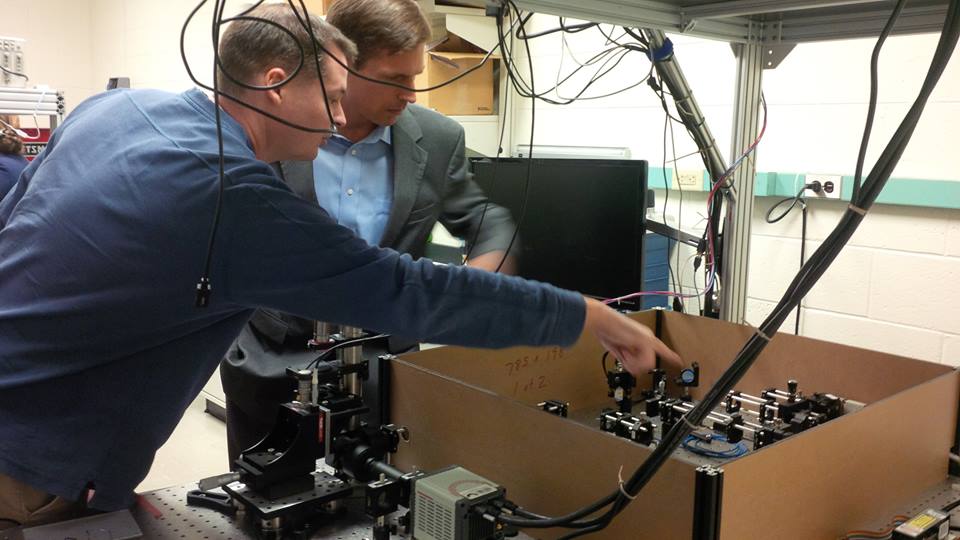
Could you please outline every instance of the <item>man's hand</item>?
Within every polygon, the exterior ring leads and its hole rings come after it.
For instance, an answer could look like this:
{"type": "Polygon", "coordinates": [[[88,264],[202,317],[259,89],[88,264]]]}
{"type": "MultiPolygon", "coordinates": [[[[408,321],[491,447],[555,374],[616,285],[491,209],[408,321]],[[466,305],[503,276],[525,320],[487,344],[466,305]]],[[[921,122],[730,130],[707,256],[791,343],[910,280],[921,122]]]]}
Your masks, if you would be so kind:
{"type": "Polygon", "coordinates": [[[587,307],[584,331],[591,331],[598,339],[603,347],[616,357],[629,372],[635,376],[646,374],[649,370],[654,368],[657,354],[677,371],[683,366],[679,356],[656,337],[649,328],[615,311],[596,300],[585,297],[587,307]]]}

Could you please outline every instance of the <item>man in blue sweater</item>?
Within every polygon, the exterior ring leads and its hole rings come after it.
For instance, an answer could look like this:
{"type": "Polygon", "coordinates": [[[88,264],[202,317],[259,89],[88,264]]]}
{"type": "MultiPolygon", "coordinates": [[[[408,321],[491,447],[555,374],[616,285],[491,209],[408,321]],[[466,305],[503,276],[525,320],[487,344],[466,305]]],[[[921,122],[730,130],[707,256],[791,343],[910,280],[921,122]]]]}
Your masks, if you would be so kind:
{"type": "MultiPolygon", "coordinates": [[[[587,328],[635,374],[652,367],[655,355],[679,361],[648,329],[581,295],[542,284],[466,268],[441,266],[366,244],[312,203],[299,198],[277,178],[267,162],[312,159],[329,134],[294,129],[229,99],[222,100],[222,154],[226,173],[222,212],[209,275],[214,290],[206,309],[195,308],[193,289],[203,271],[218,190],[218,148],[214,104],[197,89],[176,95],[163,92],[115,90],[86,100],[71,114],[0,205],[0,528],[60,519],[87,508],[115,510],[132,504],[134,488],[148,472],[153,458],[255,308],[263,306],[311,318],[410,336],[426,341],[484,347],[520,345],[571,345],[587,328]]],[[[304,69],[289,82],[267,91],[244,89],[234,81],[263,87],[285,82],[300,62],[300,49],[312,51],[310,39],[287,5],[266,5],[253,12],[291,31],[299,44],[274,25],[245,21],[232,23],[221,39],[222,90],[276,117],[307,126],[329,127],[328,107],[336,124],[344,124],[340,101],[346,90],[346,72],[326,55],[321,55],[326,102],[315,70],[304,69]]],[[[310,18],[316,35],[332,54],[348,62],[356,54],[353,44],[318,18],[310,18]]]]}

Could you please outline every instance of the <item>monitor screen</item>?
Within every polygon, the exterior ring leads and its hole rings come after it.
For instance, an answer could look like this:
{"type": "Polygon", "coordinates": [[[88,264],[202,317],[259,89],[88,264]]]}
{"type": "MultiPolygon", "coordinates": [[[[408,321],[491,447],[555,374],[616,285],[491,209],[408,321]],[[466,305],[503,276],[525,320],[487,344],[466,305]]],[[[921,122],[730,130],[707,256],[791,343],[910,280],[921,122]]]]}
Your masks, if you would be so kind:
{"type": "Polygon", "coordinates": [[[515,221],[520,221],[519,237],[520,251],[514,253],[518,260],[518,275],[599,297],[610,298],[643,290],[643,250],[647,185],[647,162],[637,160],[551,159],[533,158],[528,181],[528,160],[519,158],[479,158],[472,161],[473,176],[490,200],[510,210],[515,221]],[[523,210],[526,189],[526,206],[523,210]]]}

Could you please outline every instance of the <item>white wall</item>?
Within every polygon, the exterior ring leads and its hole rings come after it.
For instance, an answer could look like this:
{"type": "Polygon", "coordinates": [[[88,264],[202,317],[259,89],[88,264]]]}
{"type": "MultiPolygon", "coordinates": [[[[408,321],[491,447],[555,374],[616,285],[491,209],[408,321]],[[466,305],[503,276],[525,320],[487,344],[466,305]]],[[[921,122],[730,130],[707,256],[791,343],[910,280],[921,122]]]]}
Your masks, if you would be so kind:
{"type": "MultiPolygon", "coordinates": [[[[195,86],[188,76],[180,56],[180,33],[185,20],[199,2],[195,0],[169,0],[162,2],[147,0],[91,0],[93,36],[92,48],[98,61],[93,65],[94,79],[106,81],[108,77],[129,76],[134,88],[156,88],[179,92],[195,86]]],[[[213,2],[207,2],[191,21],[185,38],[187,57],[195,75],[207,85],[211,85],[213,52],[210,26],[213,2]]],[[[240,11],[247,3],[231,2],[227,8],[240,11]]]]}
{"type": "Polygon", "coordinates": [[[28,86],[45,85],[64,92],[68,110],[104,86],[92,78],[93,52],[91,46],[91,25],[90,2],[86,0],[0,0],[0,36],[25,38],[26,73],[30,78],[28,86]]]}
{"type": "MultiPolygon", "coordinates": [[[[960,211],[877,205],[827,274],[805,300],[800,329],[803,335],[955,365],[960,364],[960,290],[954,285],[960,277],[960,211]]],[[[764,87],[769,106],[769,126],[756,158],[758,171],[779,172],[853,174],[869,93],[869,63],[873,39],[799,45],[778,69],[764,72],[764,87]]],[[[537,103],[535,137],[537,144],[629,147],[634,158],[647,159],[652,167],[663,167],[663,113],[653,93],[645,85],[615,97],[561,107],[537,103]]],[[[960,59],[954,58],[932,97],[911,142],[893,176],[960,181],[960,163],[955,150],[960,131],[960,59]]],[[[766,224],[762,216],[779,199],[762,197],[755,200],[748,292],[748,322],[759,325],[799,268],[800,212],[775,225],[766,224]]],[[[936,35],[896,36],[887,41],[880,63],[880,100],[867,165],[878,155],[914,99],[936,43],[936,35]]],[[[728,44],[672,35],[680,62],[723,153],[729,156],[735,61],[728,44]]],[[[703,192],[685,192],[682,208],[678,191],[669,192],[666,221],[700,234],[707,201],[703,192]]],[[[536,85],[541,89],[555,84],[562,46],[557,35],[537,39],[531,47],[536,85]]],[[[835,225],[846,205],[829,201],[810,202],[807,248],[808,257],[835,225]]],[[[598,95],[640,79],[650,66],[640,55],[626,60],[597,89],[598,95]]],[[[594,30],[567,37],[580,61],[598,51],[604,42],[594,30]]],[[[689,248],[682,247],[671,258],[675,265],[679,255],[683,292],[693,292],[689,248]]],[[[529,138],[531,105],[526,100],[514,129],[515,142],[529,138]]],[[[681,126],[674,126],[677,157],[696,149],[681,126]]],[[[698,156],[679,159],[680,169],[703,169],[698,156]]],[[[556,26],[556,18],[535,16],[533,30],[556,26]]],[[[658,210],[662,210],[665,192],[656,190],[658,210]]],[[[518,47],[519,64],[526,73],[526,58],[518,47]]],[[[793,332],[793,317],[783,325],[783,331],[793,332]]],[[[697,300],[687,300],[687,310],[696,310],[697,300]]],[[[568,55],[563,65],[573,65],[568,55]]]]}

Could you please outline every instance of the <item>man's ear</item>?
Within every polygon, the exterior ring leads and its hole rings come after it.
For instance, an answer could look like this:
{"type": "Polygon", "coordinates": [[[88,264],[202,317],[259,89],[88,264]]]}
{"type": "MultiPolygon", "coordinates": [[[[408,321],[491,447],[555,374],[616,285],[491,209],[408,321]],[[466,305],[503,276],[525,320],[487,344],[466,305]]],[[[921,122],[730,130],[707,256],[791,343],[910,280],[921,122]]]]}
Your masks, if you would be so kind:
{"type": "MultiPolygon", "coordinates": [[[[275,67],[267,71],[263,78],[263,86],[274,86],[284,81],[288,76],[287,71],[279,67],[275,67]]],[[[293,81],[287,81],[287,83],[276,88],[266,91],[267,97],[274,105],[279,105],[282,101],[286,85],[293,81]]]]}

